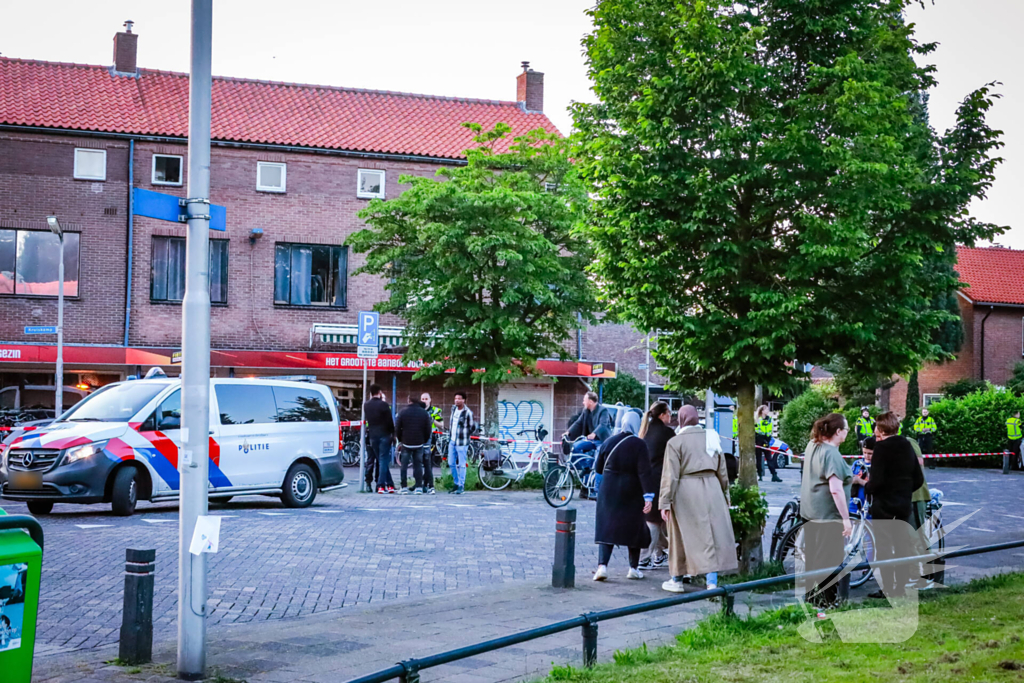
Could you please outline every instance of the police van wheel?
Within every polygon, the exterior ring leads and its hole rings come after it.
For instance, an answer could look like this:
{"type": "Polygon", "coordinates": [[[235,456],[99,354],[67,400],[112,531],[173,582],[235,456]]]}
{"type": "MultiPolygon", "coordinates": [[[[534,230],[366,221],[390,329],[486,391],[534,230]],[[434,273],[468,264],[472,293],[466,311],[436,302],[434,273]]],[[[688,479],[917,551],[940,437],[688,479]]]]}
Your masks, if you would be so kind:
{"type": "Polygon", "coordinates": [[[50,513],[54,507],[54,503],[51,501],[30,501],[26,503],[29,510],[33,515],[45,515],[50,513]]]}
{"type": "Polygon", "coordinates": [[[293,508],[300,508],[307,507],[313,503],[317,492],[317,477],[311,467],[305,464],[297,463],[291,467],[285,478],[283,489],[282,500],[286,507],[293,508]]]}
{"type": "Polygon", "coordinates": [[[138,488],[135,469],[131,467],[125,467],[118,471],[115,476],[112,488],[111,503],[113,513],[118,516],[130,516],[134,513],[137,502],[138,488]]]}

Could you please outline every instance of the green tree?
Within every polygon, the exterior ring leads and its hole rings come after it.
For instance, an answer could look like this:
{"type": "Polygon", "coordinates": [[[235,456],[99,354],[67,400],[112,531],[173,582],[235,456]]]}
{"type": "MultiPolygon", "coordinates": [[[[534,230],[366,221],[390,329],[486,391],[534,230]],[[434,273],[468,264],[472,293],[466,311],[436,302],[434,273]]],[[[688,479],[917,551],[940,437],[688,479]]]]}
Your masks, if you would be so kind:
{"type": "Polygon", "coordinates": [[[467,165],[443,168],[436,173],[444,182],[430,178],[404,175],[398,180],[410,187],[396,198],[372,201],[360,214],[368,226],[346,240],[356,253],[366,253],[366,263],[355,271],[386,277],[388,297],[374,306],[379,312],[397,314],[405,320],[406,359],[424,362],[415,378],[442,375],[453,370],[447,382],[483,383],[485,399],[484,425],[492,435],[498,432],[498,387],[502,383],[536,373],[536,360],[548,357],[569,358],[561,342],[579,325],[577,315],[592,323],[596,304],[594,287],[584,270],[592,257],[586,242],[574,235],[579,206],[586,198],[562,140],[539,129],[513,139],[506,152],[495,151],[511,128],[500,123],[487,132],[476,124],[464,124],[475,132],[476,147],[467,151],[467,165]]]}
{"type": "Polygon", "coordinates": [[[1015,364],[1012,376],[1006,383],[1006,389],[1018,396],[1024,396],[1024,362],[1020,362],[1015,364]]]}
{"type": "MultiPolygon", "coordinates": [[[[987,85],[968,95],[958,109],[956,125],[940,136],[915,115],[911,105],[934,83],[932,67],[917,65],[935,46],[917,43],[900,15],[909,0],[693,0],[604,0],[589,11],[595,27],[583,42],[597,103],[574,105],[576,157],[593,198],[587,225],[598,255],[593,268],[615,310],[638,329],[659,329],[658,359],[675,385],[709,388],[738,397],[741,484],[755,486],[753,402],[755,384],[775,391],[806,363],[821,364],[838,355],[864,375],[888,375],[910,371],[937,353],[931,335],[948,316],[926,305],[935,293],[956,288],[957,279],[922,266],[930,252],[994,236],[1001,228],[971,219],[966,207],[992,184],[1000,135],[984,122],[994,96],[987,85]]],[[[745,558],[759,540],[748,537],[743,544],[745,558]]]]}
{"type": "Polygon", "coordinates": [[[629,373],[620,373],[616,378],[604,381],[602,396],[604,403],[613,404],[619,402],[632,407],[643,407],[645,395],[643,383],[629,373]]]}

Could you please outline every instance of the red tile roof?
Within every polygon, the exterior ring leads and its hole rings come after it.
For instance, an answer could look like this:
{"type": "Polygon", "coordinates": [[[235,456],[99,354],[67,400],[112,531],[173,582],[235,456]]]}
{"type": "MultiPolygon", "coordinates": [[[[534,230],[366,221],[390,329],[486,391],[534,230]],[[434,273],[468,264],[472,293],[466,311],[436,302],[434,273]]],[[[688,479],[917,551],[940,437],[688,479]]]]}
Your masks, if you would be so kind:
{"type": "MultiPolygon", "coordinates": [[[[555,133],[557,129],[544,114],[525,113],[513,102],[429,96],[392,92],[214,77],[212,88],[212,136],[214,140],[461,159],[463,150],[472,145],[471,132],[460,126],[464,122],[476,122],[488,127],[500,121],[509,124],[517,135],[539,127],[555,133]]],[[[0,58],[0,124],[186,138],[188,113],[188,74],[140,69],[141,77],[114,76],[109,67],[0,58]]]]}
{"type": "Polygon", "coordinates": [[[978,303],[995,303],[1024,305],[1024,251],[1008,249],[1000,247],[982,248],[957,247],[958,264],[956,268],[961,280],[969,285],[961,291],[972,301],[978,303]]]}

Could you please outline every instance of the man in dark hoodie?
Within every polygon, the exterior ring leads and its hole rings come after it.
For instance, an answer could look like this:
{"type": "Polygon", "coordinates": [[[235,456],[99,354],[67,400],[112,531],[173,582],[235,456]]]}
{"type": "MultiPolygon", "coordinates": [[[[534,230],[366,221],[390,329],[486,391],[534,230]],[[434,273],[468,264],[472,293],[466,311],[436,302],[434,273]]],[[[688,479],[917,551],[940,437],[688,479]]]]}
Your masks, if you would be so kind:
{"type": "Polygon", "coordinates": [[[433,421],[425,407],[414,394],[410,394],[408,405],[398,414],[396,422],[396,435],[402,452],[401,465],[401,487],[404,492],[407,484],[408,465],[411,459],[415,483],[413,492],[418,495],[428,493],[423,466],[428,453],[433,421]]]}
{"type": "Polygon", "coordinates": [[[381,387],[376,384],[371,384],[369,390],[372,398],[364,404],[367,461],[365,475],[369,490],[373,490],[375,468],[377,472],[377,490],[379,494],[394,493],[393,486],[389,486],[388,479],[390,471],[392,444],[394,437],[394,424],[390,407],[384,399],[381,387]]]}

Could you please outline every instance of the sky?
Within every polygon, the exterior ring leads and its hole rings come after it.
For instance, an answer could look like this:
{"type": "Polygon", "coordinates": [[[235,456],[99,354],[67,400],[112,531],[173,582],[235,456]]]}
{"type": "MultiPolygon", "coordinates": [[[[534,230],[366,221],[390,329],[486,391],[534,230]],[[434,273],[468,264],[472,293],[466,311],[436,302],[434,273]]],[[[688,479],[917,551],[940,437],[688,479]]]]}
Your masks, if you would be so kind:
{"type": "MultiPolygon", "coordinates": [[[[592,100],[580,41],[591,25],[585,11],[594,0],[518,0],[513,4],[471,0],[378,0],[374,2],[291,0],[285,3],[262,0],[214,0],[213,69],[214,75],[500,100],[515,100],[515,78],[524,59],[545,75],[545,112],[564,134],[571,130],[570,102],[592,100]]],[[[926,0],[924,7],[915,5],[907,12],[921,42],[939,42],[929,61],[938,66],[938,85],[930,95],[931,124],[940,132],[953,125],[957,104],[971,91],[991,81],[1002,82],[996,89],[1002,96],[990,113],[989,124],[1004,131],[1003,163],[988,197],[970,207],[977,218],[1012,228],[995,242],[1024,250],[1024,221],[1018,220],[1017,190],[1024,184],[1024,126],[1013,124],[1024,119],[1024,43],[1017,35],[1024,24],[1024,0],[926,0]]],[[[114,0],[86,3],[75,0],[49,0],[44,3],[8,3],[0,29],[0,54],[5,56],[102,65],[112,64],[112,37],[131,18],[140,37],[138,58],[140,67],[187,72],[189,54],[189,4],[183,0],[162,3],[114,0]]]]}

